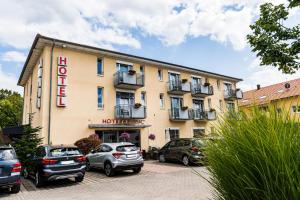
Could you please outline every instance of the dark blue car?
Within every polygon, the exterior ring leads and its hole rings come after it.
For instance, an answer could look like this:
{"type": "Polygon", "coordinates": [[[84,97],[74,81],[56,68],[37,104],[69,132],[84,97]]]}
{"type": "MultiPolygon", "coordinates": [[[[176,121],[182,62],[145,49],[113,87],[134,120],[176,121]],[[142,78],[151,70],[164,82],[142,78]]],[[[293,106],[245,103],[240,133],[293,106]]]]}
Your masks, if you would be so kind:
{"type": "Polygon", "coordinates": [[[0,146],[0,188],[6,188],[10,189],[11,193],[18,193],[20,190],[20,186],[21,182],[20,180],[21,164],[17,158],[16,154],[13,148],[9,146],[0,146]]]}

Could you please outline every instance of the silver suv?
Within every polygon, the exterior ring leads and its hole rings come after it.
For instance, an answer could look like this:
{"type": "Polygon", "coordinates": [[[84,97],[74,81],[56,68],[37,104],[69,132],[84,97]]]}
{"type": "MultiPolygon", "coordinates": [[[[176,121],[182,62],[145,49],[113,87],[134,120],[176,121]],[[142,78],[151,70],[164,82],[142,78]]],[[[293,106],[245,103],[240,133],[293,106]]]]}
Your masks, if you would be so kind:
{"type": "Polygon", "coordinates": [[[142,156],[142,154],[139,150],[134,144],[126,142],[121,143],[104,143],[90,153],[86,156],[87,160],[86,161],[86,170],[89,170],[91,168],[97,168],[104,169],[106,176],[113,176],[116,171],[129,170],[133,170],[134,173],[139,173],[144,163],[142,156]]]}

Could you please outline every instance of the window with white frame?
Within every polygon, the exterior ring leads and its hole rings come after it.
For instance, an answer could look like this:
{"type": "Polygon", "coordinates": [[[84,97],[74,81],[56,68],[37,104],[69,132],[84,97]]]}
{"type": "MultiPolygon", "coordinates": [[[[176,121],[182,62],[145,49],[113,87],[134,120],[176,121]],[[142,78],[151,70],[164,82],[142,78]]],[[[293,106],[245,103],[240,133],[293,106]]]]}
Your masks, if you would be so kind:
{"type": "Polygon", "coordinates": [[[103,75],[103,60],[100,58],[98,58],[97,61],[97,75],[103,75]]]}
{"type": "Polygon", "coordinates": [[[197,128],[193,128],[193,137],[196,138],[200,138],[204,136],[205,136],[205,128],[201,127],[197,128]]]}
{"type": "Polygon", "coordinates": [[[235,111],[235,104],[232,102],[227,102],[226,106],[228,110],[229,111],[233,111],[231,112],[235,111]]]}
{"type": "Polygon", "coordinates": [[[164,107],[164,94],[162,93],[159,94],[160,102],[160,108],[163,109],[164,107]]]}
{"type": "Polygon", "coordinates": [[[141,92],[141,103],[144,107],[146,104],[146,92],[142,91],[144,92],[141,92]]]}
{"type": "Polygon", "coordinates": [[[163,74],[161,69],[158,69],[158,80],[161,81],[163,80],[163,74]]]}
{"type": "Polygon", "coordinates": [[[179,130],[178,128],[169,128],[165,130],[165,138],[167,143],[168,141],[173,140],[179,138],[180,135],[179,130]]]}
{"type": "Polygon", "coordinates": [[[103,101],[103,88],[102,87],[98,87],[97,89],[98,101],[98,108],[103,108],[103,104],[104,106],[103,101]]]}
{"type": "Polygon", "coordinates": [[[300,106],[299,105],[295,105],[293,106],[292,107],[292,111],[295,113],[300,113],[300,106]]]}
{"type": "Polygon", "coordinates": [[[208,108],[211,109],[212,107],[212,105],[211,98],[208,98],[208,108]]]}

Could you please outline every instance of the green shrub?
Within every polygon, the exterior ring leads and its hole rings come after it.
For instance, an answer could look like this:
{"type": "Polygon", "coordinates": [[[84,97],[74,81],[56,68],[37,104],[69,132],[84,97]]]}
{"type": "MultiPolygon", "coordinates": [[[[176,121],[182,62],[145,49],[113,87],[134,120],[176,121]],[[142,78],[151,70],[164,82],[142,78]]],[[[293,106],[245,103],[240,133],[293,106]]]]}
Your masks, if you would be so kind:
{"type": "Polygon", "coordinates": [[[75,144],[82,152],[82,153],[86,155],[87,154],[91,151],[95,149],[96,147],[100,145],[101,142],[98,136],[99,135],[93,134],[91,135],[87,138],[83,138],[75,142],[75,144]]]}
{"type": "Polygon", "coordinates": [[[251,113],[247,115],[243,113],[232,113],[223,119],[223,122],[218,129],[221,139],[213,142],[208,145],[207,152],[209,164],[208,169],[211,174],[211,182],[215,190],[215,199],[234,200],[292,200],[300,199],[300,126],[295,117],[290,117],[289,113],[277,113],[275,109],[271,109],[267,112],[262,112],[255,108],[251,113]]]}

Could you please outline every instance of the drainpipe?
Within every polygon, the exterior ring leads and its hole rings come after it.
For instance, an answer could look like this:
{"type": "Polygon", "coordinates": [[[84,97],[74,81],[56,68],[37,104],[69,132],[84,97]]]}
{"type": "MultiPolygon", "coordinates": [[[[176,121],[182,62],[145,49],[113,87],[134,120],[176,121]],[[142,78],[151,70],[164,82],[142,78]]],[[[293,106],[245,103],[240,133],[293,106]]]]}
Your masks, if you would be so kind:
{"type": "Polygon", "coordinates": [[[50,135],[51,137],[51,115],[52,99],[52,73],[53,69],[52,71],[53,65],[53,55],[55,43],[55,40],[53,40],[51,52],[50,59],[50,78],[49,82],[50,86],[49,91],[49,107],[48,111],[49,115],[48,120],[48,139],[47,143],[50,144],[51,144],[50,135]]]}

